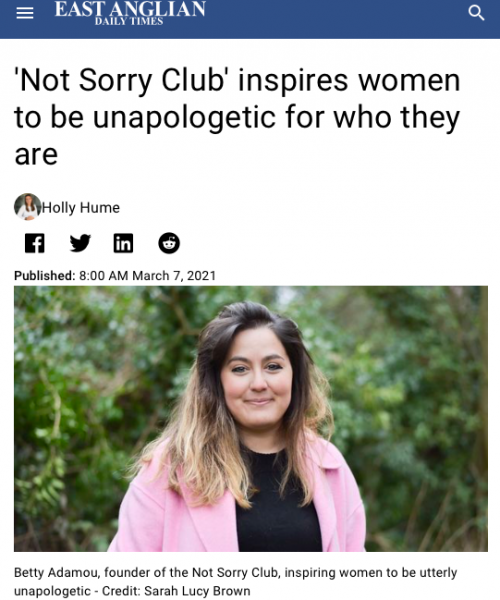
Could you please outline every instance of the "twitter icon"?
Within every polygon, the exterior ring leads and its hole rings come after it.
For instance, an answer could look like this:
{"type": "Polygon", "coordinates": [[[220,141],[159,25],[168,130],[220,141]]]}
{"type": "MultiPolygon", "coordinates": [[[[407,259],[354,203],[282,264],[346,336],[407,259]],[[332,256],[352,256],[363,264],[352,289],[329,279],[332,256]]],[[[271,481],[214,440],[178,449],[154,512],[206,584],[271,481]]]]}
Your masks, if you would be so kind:
{"type": "Polygon", "coordinates": [[[80,252],[86,249],[89,243],[91,235],[82,234],[84,235],[81,235],[80,239],[70,236],[70,240],[73,247],[72,252],[80,252]]]}

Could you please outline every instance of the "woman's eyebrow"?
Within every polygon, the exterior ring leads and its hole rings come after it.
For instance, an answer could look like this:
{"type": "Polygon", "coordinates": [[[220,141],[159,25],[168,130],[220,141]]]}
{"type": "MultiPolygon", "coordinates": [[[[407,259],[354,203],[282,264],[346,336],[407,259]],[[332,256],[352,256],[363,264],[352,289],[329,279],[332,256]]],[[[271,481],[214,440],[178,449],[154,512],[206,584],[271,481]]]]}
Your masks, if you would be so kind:
{"type": "MultiPolygon", "coordinates": [[[[233,357],[227,361],[227,364],[230,364],[232,362],[243,362],[249,364],[250,364],[250,360],[244,357],[240,356],[235,356],[233,357]]],[[[266,362],[270,360],[275,360],[277,359],[284,360],[284,359],[281,355],[277,354],[272,354],[265,356],[262,360],[262,362],[266,362]]]]}
{"type": "Polygon", "coordinates": [[[279,359],[284,360],[284,359],[281,355],[277,354],[271,354],[264,357],[263,362],[265,362],[269,360],[279,359]]]}
{"type": "Polygon", "coordinates": [[[248,364],[251,362],[246,358],[241,356],[235,356],[233,357],[227,361],[227,364],[229,364],[232,362],[244,362],[248,364]]]}

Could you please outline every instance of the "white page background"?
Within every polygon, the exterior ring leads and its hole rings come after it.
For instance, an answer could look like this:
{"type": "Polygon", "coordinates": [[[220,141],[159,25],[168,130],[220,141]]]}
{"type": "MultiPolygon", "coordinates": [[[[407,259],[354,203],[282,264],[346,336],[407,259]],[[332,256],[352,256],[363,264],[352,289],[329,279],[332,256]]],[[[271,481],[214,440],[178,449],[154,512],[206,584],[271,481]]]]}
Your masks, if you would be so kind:
{"type": "MultiPolygon", "coordinates": [[[[215,285],[396,285],[431,284],[490,285],[492,334],[498,331],[497,298],[499,239],[499,80],[494,70],[499,41],[203,41],[84,41],[2,41],[1,162],[3,252],[1,329],[5,336],[1,351],[5,377],[4,426],[1,438],[5,475],[0,497],[3,516],[1,520],[2,597],[13,597],[13,585],[28,584],[14,579],[14,567],[123,568],[199,567],[354,568],[459,568],[457,579],[389,579],[351,580],[290,579],[204,580],[100,580],[88,586],[100,592],[103,585],[250,586],[253,600],[343,595],[417,598],[452,595],[459,600],[494,589],[498,527],[493,513],[489,554],[380,554],[324,556],[168,555],[24,554],[13,552],[12,436],[12,290],[14,270],[104,271],[107,278],[111,270],[216,270],[215,285]],[[279,113],[279,125],[271,130],[228,130],[217,136],[205,130],[160,128],[148,136],[143,130],[94,130],[90,116],[92,110],[178,110],[183,103],[204,110],[236,110],[255,105],[279,113]],[[285,72],[346,73],[349,77],[349,91],[290,93],[285,100],[276,93],[241,93],[234,91],[239,66],[254,72],[285,72]],[[354,110],[361,101],[366,109],[391,111],[394,124],[387,129],[338,129],[330,122],[318,130],[286,129],[283,111],[292,102],[307,110],[354,110]],[[356,76],[365,73],[459,73],[461,92],[361,93],[356,76]],[[30,223],[19,220],[12,211],[15,198],[29,190],[45,202],[120,203],[119,215],[44,215],[30,223]],[[134,93],[87,93],[78,89],[79,71],[89,66],[101,73],[154,73],[153,85],[144,99],[134,93]],[[165,68],[186,66],[195,73],[230,68],[225,89],[219,93],[167,93],[159,84],[165,68]],[[447,136],[444,129],[403,129],[398,110],[414,103],[424,110],[461,111],[454,134],[447,136]],[[71,92],[20,92],[20,78],[14,75],[14,67],[71,73],[71,92]],[[16,147],[55,147],[60,157],[56,166],[19,167],[14,161],[16,147]],[[49,130],[48,117],[52,102],[62,109],[83,111],[86,124],[82,129],[49,130]],[[15,128],[13,109],[40,110],[45,121],[39,129],[15,128]],[[112,238],[115,232],[134,232],[134,255],[113,255],[112,238]],[[24,232],[46,233],[45,255],[24,254],[24,232]],[[157,239],[168,230],[181,238],[181,249],[171,257],[158,251],[157,239]],[[69,235],[92,234],[92,244],[82,255],[69,252],[69,235]]],[[[43,579],[40,586],[88,585],[88,580],[43,579]]],[[[491,500],[497,505],[498,469],[492,460],[491,500]]],[[[492,335],[490,352],[492,364],[498,363],[498,336],[492,335]]],[[[495,373],[489,376],[493,397],[499,394],[495,373]]],[[[492,436],[492,457],[499,442],[492,436]]],[[[492,423],[497,421],[493,402],[492,423]]]]}

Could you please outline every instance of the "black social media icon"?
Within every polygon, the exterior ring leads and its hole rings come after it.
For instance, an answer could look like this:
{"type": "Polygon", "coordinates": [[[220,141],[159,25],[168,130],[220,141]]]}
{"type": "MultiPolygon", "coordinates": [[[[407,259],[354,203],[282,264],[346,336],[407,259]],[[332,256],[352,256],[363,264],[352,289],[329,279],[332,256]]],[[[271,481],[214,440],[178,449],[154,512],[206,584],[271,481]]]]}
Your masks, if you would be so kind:
{"type": "Polygon", "coordinates": [[[89,243],[91,235],[83,234],[79,239],[72,236],[70,236],[70,240],[73,247],[72,252],[80,252],[86,249],[89,243]]]}
{"type": "Polygon", "coordinates": [[[44,234],[30,233],[25,234],[25,253],[44,253],[44,234]]]}
{"type": "Polygon", "coordinates": [[[133,253],[133,234],[121,233],[117,233],[119,234],[114,234],[114,243],[113,247],[115,253],[133,253]]]}
{"type": "Polygon", "coordinates": [[[180,241],[177,235],[173,233],[169,232],[162,235],[159,239],[158,244],[161,251],[167,254],[173,254],[179,249],[180,245],[180,241]]]}

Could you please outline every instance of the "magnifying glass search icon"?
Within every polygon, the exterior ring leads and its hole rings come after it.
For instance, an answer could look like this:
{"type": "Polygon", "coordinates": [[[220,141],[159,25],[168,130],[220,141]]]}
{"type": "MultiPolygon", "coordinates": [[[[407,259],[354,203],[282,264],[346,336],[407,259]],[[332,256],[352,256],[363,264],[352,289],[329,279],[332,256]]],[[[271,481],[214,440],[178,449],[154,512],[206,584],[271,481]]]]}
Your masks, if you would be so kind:
{"type": "Polygon", "coordinates": [[[469,8],[469,13],[471,17],[479,17],[482,21],[486,20],[482,17],[481,13],[481,9],[480,6],[476,5],[471,5],[469,8]],[[473,13],[473,9],[476,11],[477,8],[477,12],[474,12],[473,13]]]}

